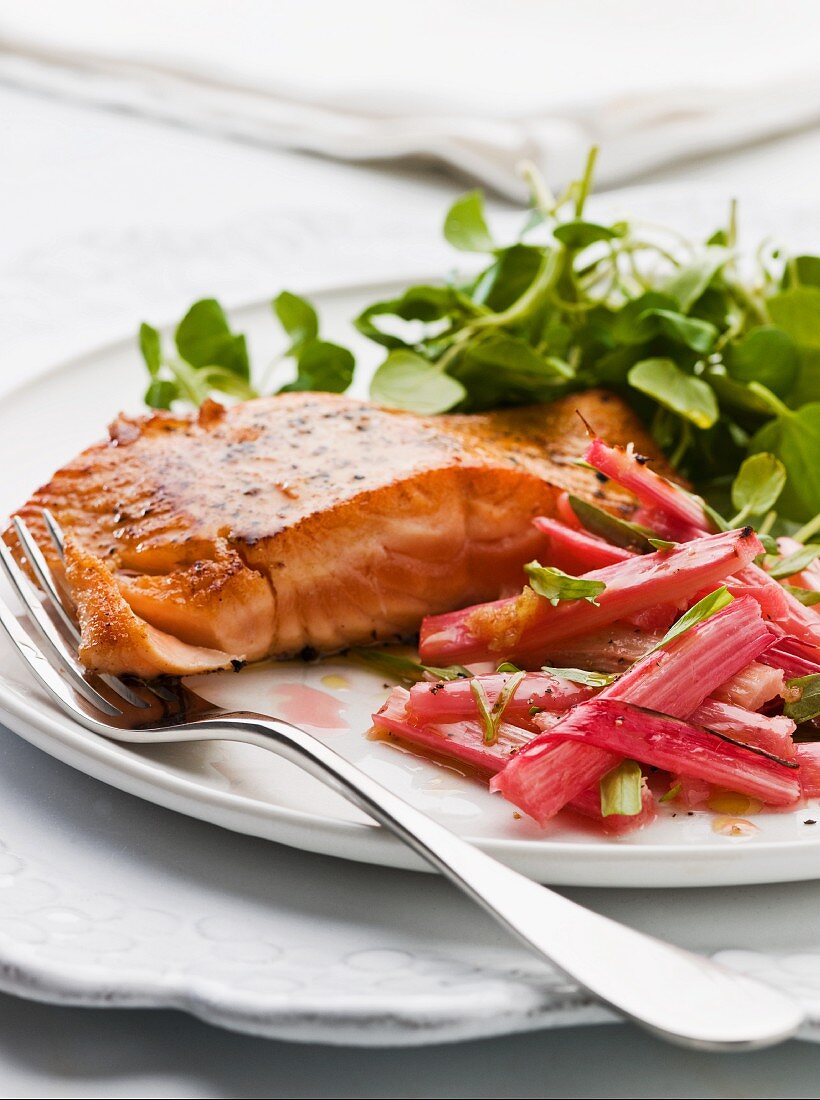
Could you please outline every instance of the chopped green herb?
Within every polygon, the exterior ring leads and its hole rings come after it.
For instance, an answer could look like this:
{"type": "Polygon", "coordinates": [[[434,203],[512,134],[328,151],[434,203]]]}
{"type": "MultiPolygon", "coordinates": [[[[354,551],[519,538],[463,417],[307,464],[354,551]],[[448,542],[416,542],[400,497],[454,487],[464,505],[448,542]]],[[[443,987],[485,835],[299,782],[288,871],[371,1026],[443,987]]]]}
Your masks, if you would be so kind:
{"type": "Polygon", "coordinates": [[[572,668],[560,668],[548,666],[542,666],[542,671],[563,679],[586,686],[595,687],[605,687],[617,680],[617,675],[572,668]]]}
{"type": "Polygon", "coordinates": [[[797,723],[805,722],[820,716],[820,674],[813,674],[802,677],[787,680],[787,687],[800,691],[800,696],[796,701],[787,702],[784,706],[784,714],[797,723]]]}
{"type": "Polygon", "coordinates": [[[504,661],[499,664],[496,670],[497,673],[516,673],[522,670],[513,663],[509,661],[504,661]]]}
{"type": "Polygon", "coordinates": [[[428,676],[445,681],[467,678],[473,676],[466,668],[458,665],[439,667],[425,665],[406,657],[391,653],[381,649],[355,648],[348,651],[350,656],[380,673],[407,685],[422,681],[428,676]]]}
{"type": "Polygon", "coordinates": [[[626,549],[634,550],[641,553],[649,550],[653,533],[646,528],[619,518],[576,496],[569,495],[569,503],[578,520],[587,531],[604,539],[614,545],[626,549]]]}
{"type": "Polygon", "coordinates": [[[657,799],[661,803],[665,803],[674,800],[682,790],[682,785],[679,781],[672,786],[661,796],[657,799]]]}
{"type": "Polygon", "coordinates": [[[624,760],[600,780],[600,796],[601,812],[604,817],[615,815],[634,816],[640,813],[642,808],[642,786],[643,780],[640,765],[634,761],[624,760]]]}
{"type": "Polygon", "coordinates": [[[694,626],[708,619],[734,600],[725,585],[717,589],[700,600],[681,616],[669,629],[659,643],[655,646],[655,650],[665,646],[685,633],[694,626]]]}
{"type": "Polygon", "coordinates": [[[820,603],[820,591],[803,588],[785,583],[783,586],[796,600],[805,606],[814,606],[820,603]]]}
{"type": "Polygon", "coordinates": [[[774,562],[767,568],[770,575],[776,579],[789,577],[801,572],[814,562],[820,553],[820,544],[808,544],[793,553],[774,562]]]}
{"type": "Polygon", "coordinates": [[[552,606],[557,606],[560,601],[583,599],[598,607],[596,597],[606,589],[605,582],[570,576],[557,568],[542,566],[538,561],[532,561],[524,567],[533,591],[548,600],[552,606]]]}

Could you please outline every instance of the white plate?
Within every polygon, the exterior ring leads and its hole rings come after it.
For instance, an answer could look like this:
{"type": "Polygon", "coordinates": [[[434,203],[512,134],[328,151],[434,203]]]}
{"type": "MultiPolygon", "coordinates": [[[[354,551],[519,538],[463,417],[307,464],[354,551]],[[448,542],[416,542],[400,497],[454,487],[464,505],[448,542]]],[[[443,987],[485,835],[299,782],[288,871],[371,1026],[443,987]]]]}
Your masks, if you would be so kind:
{"type": "MultiPolygon", "coordinates": [[[[197,689],[219,703],[275,712],[302,722],[370,774],[507,863],[540,880],[569,885],[684,886],[773,882],[813,878],[820,872],[820,827],[803,823],[820,815],[817,807],[756,817],[754,835],[736,839],[713,831],[713,815],[666,812],[658,822],[634,837],[606,841],[577,825],[560,821],[543,831],[470,779],[363,736],[371,713],[385,697],[382,679],[335,659],[319,665],[269,665],[193,680],[197,689]]],[[[4,643],[0,649],[0,713],[9,727],[49,753],[91,775],[154,802],[228,828],[316,852],[402,867],[421,867],[415,856],[340,798],[290,764],[258,750],[226,743],[137,750],[110,743],[72,724],[33,689],[21,665],[4,643]]],[[[62,365],[5,394],[0,405],[0,513],[12,510],[62,462],[93,440],[119,409],[139,410],[144,376],[132,339],[62,365]]],[[[366,374],[379,354],[371,344],[353,340],[349,321],[364,303],[397,288],[384,285],[330,290],[313,295],[322,313],[324,334],[355,345],[366,374]]],[[[234,311],[235,324],[248,333],[255,363],[265,362],[281,345],[266,302],[234,311]]],[[[656,217],[670,212],[655,201],[656,217]]],[[[713,200],[708,217],[719,216],[713,200]]]]}

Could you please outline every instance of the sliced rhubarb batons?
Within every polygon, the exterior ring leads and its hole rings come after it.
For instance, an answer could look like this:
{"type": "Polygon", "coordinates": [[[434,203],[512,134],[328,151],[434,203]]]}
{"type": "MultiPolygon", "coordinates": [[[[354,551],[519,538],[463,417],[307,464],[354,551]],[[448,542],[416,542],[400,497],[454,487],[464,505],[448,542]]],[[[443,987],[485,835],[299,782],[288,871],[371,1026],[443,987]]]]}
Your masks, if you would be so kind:
{"type": "Polygon", "coordinates": [[[560,743],[589,745],[601,750],[618,753],[647,765],[693,777],[758,799],[770,805],[785,806],[797,802],[802,794],[796,764],[779,760],[749,746],[737,744],[684,720],[638,707],[620,700],[598,697],[572,710],[550,733],[551,740],[560,743]]]}
{"type": "MultiPolygon", "coordinates": [[[[530,725],[533,710],[560,713],[591,697],[596,689],[542,672],[533,672],[525,676],[504,708],[504,718],[509,722],[530,725]]],[[[422,723],[429,722],[440,723],[478,719],[476,700],[469,680],[461,679],[447,682],[419,682],[411,687],[409,704],[415,719],[422,723]]],[[[493,705],[510,678],[510,673],[498,673],[475,677],[484,688],[489,704],[493,705]]]]}
{"type": "Polygon", "coordinates": [[[713,587],[751,562],[764,549],[751,528],[702,537],[673,549],[637,557],[587,573],[584,578],[602,581],[606,586],[593,603],[583,600],[564,601],[556,607],[527,588],[520,596],[424,619],[421,630],[420,651],[424,663],[439,664],[461,663],[501,657],[529,665],[540,665],[546,648],[565,638],[578,637],[657,604],[685,604],[696,592],[713,587]]]}
{"type": "MultiPolygon", "coordinates": [[[[748,598],[734,601],[714,616],[694,626],[666,647],[647,655],[612,685],[603,689],[598,698],[619,699],[686,719],[720,684],[756,659],[771,642],[771,633],[754,601],[748,598]]],[[[490,786],[544,825],[567,801],[598,780],[619,761],[613,751],[589,744],[556,744],[549,729],[514,756],[490,786]]],[[[596,700],[590,700],[573,709],[574,714],[596,700]]],[[[539,715],[532,719],[537,726],[542,725],[539,715]]]]}
{"type": "MultiPolygon", "coordinates": [[[[476,720],[442,724],[421,724],[409,708],[410,693],[401,688],[395,688],[386,702],[373,717],[374,725],[393,734],[406,744],[467,765],[489,776],[501,770],[509,758],[534,736],[530,731],[502,722],[497,741],[491,745],[484,744],[481,726],[476,720]]],[[[643,787],[641,813],[634,815],[602,815],[599,789],[597,784],[583,791],[569,803],[569,808],[594,821],[605,834],[621,835],[638,830],[656,818],[656,808],[650,792],[643,787]]]]}

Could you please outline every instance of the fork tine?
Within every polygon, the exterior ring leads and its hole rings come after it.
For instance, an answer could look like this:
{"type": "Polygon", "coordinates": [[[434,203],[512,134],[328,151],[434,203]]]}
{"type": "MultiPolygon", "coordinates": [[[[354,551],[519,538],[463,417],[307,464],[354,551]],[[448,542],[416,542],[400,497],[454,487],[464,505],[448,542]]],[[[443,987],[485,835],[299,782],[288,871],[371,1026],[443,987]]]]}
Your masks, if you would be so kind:
{"type": "Polygon", "coordinates": [[[62,530],[52,513],[49,509],[43,507],[42,514],[50,534],[53,540],[61,558],[64,558],[65,548],[65,538],[62,530]]]}
{"type": "MultiPolygon", "coordinates": [[[[44,557],[24,522],[14,516],[15,526],[27,551],[31,545],[31,552],[39,558],[39,568],[35,570],[44,587],[44,591],[51,598],[63,624],[67,626],[72,640],[79,643],[80,635],[73,621],[68,614],[44,557]]],[[[141,708],[151,707],[151,703],[147,701],[119,677],[107,674],[97,674],[98,678],[129,704],[141,708]]],[[[50,535],[62,560],[64,556],[65,542],[64,533],[49,509],[41,509],[50,535]]],[[[153,686],[142,681],[142,686],[153,698],[167,701],[177,699],[158,685],[153,686]]]]}
{"type": "MultiPolygon", "coordinates": [[[[0,599],[0,625],[9,637],[16,652],[48,694],[53,697],[62,708],[83,721],[85,716],[78,706],[70,688],[57,668],[53,666],[24,629],[4,601],[0,599]]],[[[121,713],[100,697],[106,708],[103,712],[105,718],[117,716],[121,713]]]]}
{"type": "Polygon", "coordinates": [[[80,639],[79,632],[73,620],[65,608],[49,567],[39,547],[30,532],[26,524],[17,516],[12,516],[12,522],[33,572],[41,588],[52,599],[54,610],[74,642],[79,643],[80,639]]]}
{"type": "Polygon", "coordinates": [[[29,583],[17,565],[6,543],[0,539],[0,565],[16,594],[23,604],[46,649],[61,665],[73,688],[89,702],[111,716],[120,716],[123,712],[109,701],[85,680],[80,667],[69,651],[39,600],[32,591],[29,583]]]}

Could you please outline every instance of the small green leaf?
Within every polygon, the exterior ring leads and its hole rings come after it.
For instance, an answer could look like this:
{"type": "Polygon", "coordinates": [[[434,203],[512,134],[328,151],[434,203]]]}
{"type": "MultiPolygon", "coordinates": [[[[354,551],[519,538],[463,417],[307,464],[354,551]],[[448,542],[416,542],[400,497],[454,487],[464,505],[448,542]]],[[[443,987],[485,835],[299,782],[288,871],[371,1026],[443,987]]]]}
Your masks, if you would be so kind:
{"type": "Polygon", "coordinates": [[[795,343],[803,347],[820,349],[820,288],[813,286],[795,286],[769,298],[766,304],[772,320],[793,339],[795,343]]]}
{"type": "Polygon", "coordinates": [[[783,584],[784,589],[804,606],[812,607],[820,603],[820,591],[803,588],[788,584],[783,584]]]}
{"type": "Polygon", "coordinates": [[[412,659],[388,652],[382,649],[356,648],[347,651],[350,656],[378,672],[407,685],[423,681],[429,675],[438,680],[447,681],[470,678],[472,674],[462,666],[456,665],[444,667],[428,666],[412,659]]]}
{"type": "Polygon", "coordinates": [[[795,285],[803,285],[820,287],[820,257],[805,254],[789,258],[784,270],[783,283],[784,287],[795,285]]]}
{"type": "Polygon", "coordinates": [[[369,339],[391,349],[409,347],[415,343],[415,337],[412,341],[394,333],[382,330],[375,322],[379,317],[396,318],[405,322],[418,322],[429,324],[452,318],[462,319],[477,312],[474,302],[452,287],[419,285],[408,288],[401,296],[373,303],[358,316],[354,323],[358,330],[369,339]]]}
{"type": "Polygon", "coordinates": [[[600,780],[600,796],[601,812],[604,817],[615,815],[634,816],[642,811],[642,787],[643,779],[640,765],[634,761],[624,760],[600,780]]]}
{"type": "Polygon", "coordinates": [[[780,559],[768,569],[769,574],[776,579],[787,578],[801,572],[814,562],[820,554],[820,544],[807,544],[791,554],[780,559]]]}
{"type": "Polygon", "coordinates": [[[656,650],[667,645],[681,636],[694,626],[710,618],[719,611],[734,601],[726,586],[722,586],[700,600],[679,618],[670,628],[661,640],[654,648],[656,650]]]}
{"type": "Polygon", "coordinates": [[[660,308],[652,308],[644,311],[638,318],[636,324],[637,331],[645,340],[657,335],[662,335],[695,351],[702,355],[708,354],[712,349],[718,334],[717,328],[709,322],[686,316],[682,313],[660,308]]]}
{"type": "Polygon", "coordinates": [[[578,520],[587,531],[604,539],[613,545],[625,549],[634,550],[641,553],[647,552],[650,548],[652,532],[641,526],[619,518],[582,499],[570,494],[568,501],[578,520]]]}
{"type": "MultiPolygon", "coordinates": [[[[765,325],[751,329],[744,337],[732,343],[724,350],[723,357],[732,381],[744,383],[755,381],[764,385],[778,396],[785,396],[793,387],[799,368],[798,350],[793,339],[786,331],[774,325],[765,325]]],[[[752,395],[751,402],[753,408],[755,399],[752,395]]]]}
{"type": "Polygon", "coordinates": [[[474,678],[469,682],[470,690],[476,703],[476,707],[482,728],[484,743],[490,745],[497,742],[498,730],[493,718],[491,705],[484,686],[480,680],[474,678]]]}
{"type": "Polygon", "coordinates": [[[733,482],[731,492],[731,500],[737,514],[731,522],[732,527],[741,525],[748,517],[762,515],[774,508],[786,481],[786,472],[782,463],[774,456],[765,452],[760,452],[744,460],[733,482]]]}
{"type": "Polygon", "coordinates": [[[677,782],[668,789],[663,795],[658,798],[658,803],[665,803],[674,800],[682,790],[682,784],[677,782]]]}
{"type": "Polygon", "coordinates": [[[664,293],[674,298],[683,312],[688,313],[692,307],[704,293],[715,277],[727,262],[729,254],[726,249],[718,247],[708,247],[702,256],[676,273],[661,288],[664,293]]]}
{"type": "Polygon", "coordinates": [[[454,247],[462,251],[475,252],[492,252],[495,246],[485,218],[483,193],[477,189],[457,199],[450,209],[446,217],[443,230],[446,240],[454,247]]]}
{"type": "Polygon", "coordinates": [[[446,411],[463,401],[467,393],[461,383],[411,351],[399,349],[392,351],[376,372],[371,382],[370,395],[373,400],[385,406],[402,409],[425,415],[432,415],[446,411]]]}
{"type": "Polygon", "coordinates": [[[711,387],[701,379],[684,373],[673,360],[666,358],[656,358],[641,361],[630,370],[628,377],[632,386],[702,429],[710,428],[718,418],[718,405],[711,387]]]}
{"type": "Polygon", "coordinates": [[[658,551],[670,551],[677,548],[678,544],[675,542],[658,538],[651,537],[647,540],[653,548],[658,551]]]}
{"type": "Polygon", "coordinates": [[[194,303],[176,329],[175,342],[180,356],[193,367],[220,366],[246,380],[251,377],[245,337],[232,333],[223,309],[215,299],[205,299],[194,303]]]}
{"type": "Polygon", "coordinates": [[[174,381],[154,379],[145,392],[144,399],[145,404],[152,408],[166,410],[170,409],[172,402],[180,397],[178,386],[174,381]]]}
{"type": "Polygon", "coordinates": [[[548,600],[553,607],[561,601],[583,599],[598,607],[596,597],[604,591],[607,585],[601,581],[574,577],[554,567],[546,567],[533,560],[524,567],[533,591],[548,600]]]}
{"type": "Polygon", "coordinates": [[[504,661],[499,664],[496,670],[497,673],[516,673],[522,670],[513,663],[509,661],[504,661]]]}
{"type": "Polygon", "coordinates": [[[783,415],[777,416],[762,427],[752,439],[749,448],[751,454],[764,451],[775,455],[783,464],[787,472],[787,482],[778,502],[778,511],[795,522],[806,522],[820,512],[820,401],[802,407],[795,412],[787,410],[783,415]]]}
{"type": "Polygon", "coordinates": [[[617,675],[573,668],[562,668],[547,666],[542,666],[542,671],[552,675],[581,685],[593,687],[605,687],[617,680],[617,675]]]}
{"type": "Polygon", "coordinates": [[[554,237],[570,250],[580,250],[600,241],[607,241],[624,235],[626,227],[622,225],[617,227],[610,227],[582,220],[575,220],[560,224],[553,231],[554,237]]]}
{"type": "Polygon", "coordinates": [[[813,674],[788,680],[787,688],[800,690],[800,696],[796,701],[788,702],[784,705],[784,714],[795,722],[800,723],[816,718],[820,715],[820,674],[813,674]]]}
{"type": "Polygon", "coordinates": [[[271,303],[275,315],[292,342],[287,354],[291,355],[298,351],[308,342],[318,337],[319,327],[318,317],[314,308],[307,300],[288,291],[282,291],[271,303]]]}
{"type": "Polygon", "coordinates": [[[299,353],[297,361],[297,376],[294,381],[282,387],[280,392],[316,391],[323,392],[342,393],[351,385],[355,364],[353,354],[342,346],[322,340],[314,339],[307,342],[299,353]]]}
{"type": "MultiPolygon", "coordinates": [[[[139,347],[149,373],[153,379],[158,373],[162,363],[161,340],[159,332],[147,323],[143,322],[140,327],[139,334],[139,347]]],[[[153,406],[157,407],[167,407],[165,406],[153,406]]]]}

